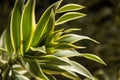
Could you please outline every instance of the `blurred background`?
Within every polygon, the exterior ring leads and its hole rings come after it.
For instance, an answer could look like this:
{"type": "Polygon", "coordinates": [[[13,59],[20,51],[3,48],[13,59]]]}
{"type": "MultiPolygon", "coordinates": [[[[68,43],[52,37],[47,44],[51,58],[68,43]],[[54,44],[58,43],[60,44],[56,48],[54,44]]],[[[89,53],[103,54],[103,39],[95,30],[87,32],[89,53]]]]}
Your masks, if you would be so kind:
{"type": "MultiPolygon", "coordinates": [[[[106,62],[107,66],[102,65],[93,61],[88,60],[83,58],[77,57],[72,59],[77,61],[83,65],[95,76],[96,80],[120,80],[120,0],[63,0],[62,6],[64,4],[71,3],[75,3],[80,4],[85,6],[87,7],[79,12],[81,12],[87,14],[87,16],[83,18],[68,22],[66,24],[56,27],[59,28],[63,28],[67,29],[72,27],[77,28],[82,28],[82,30],[80,31],[75,32],[75,33],[83,35],[88,36],[100,42],[100,44],[97,44],[86,40],[78,42],[77,45],[80,45],[87,46],[87,48],[83,50],[79,50],[79,52],[85,52],[95,54],[102,58],[105,62],[106,62]]],[[[0,0],[0,35],[6,27],[8,19],[14,4],[14,0],[0,0]]],[[[39,18],[44,10],[50,5],[59,0],[37,0],[36,7],[36,20],[37,22],[39,18]]],[[[58,80],[70,80],[60,76],[56,76],[58,77],[58,80]]],[[[85,79],[83,76],[83,80],[88,80],[90,79],[85,79]]]]}

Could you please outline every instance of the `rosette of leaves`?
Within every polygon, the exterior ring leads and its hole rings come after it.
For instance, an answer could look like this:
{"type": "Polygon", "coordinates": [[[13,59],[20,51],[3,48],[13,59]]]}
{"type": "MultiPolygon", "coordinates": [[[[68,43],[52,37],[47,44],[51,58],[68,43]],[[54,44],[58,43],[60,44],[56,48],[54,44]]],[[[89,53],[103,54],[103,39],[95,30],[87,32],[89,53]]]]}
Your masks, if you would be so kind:
{"type": "Polygon", "coordinates": [[[78,63],[69,59],[71,57],[78,56],[87,58],[96,61],[100,63],[105,64],[100,58],[95,55],[86,53],[80,53],[75,50],[78,49],[86,48],[84,47],[75,45],[74,43],[81,40],[86,39],[93,41],[97,43],[99,43],[98,42],[86,36],[85,36],[74,34],[69,33],[81,29],[73,28],[65,30],[63,29],[55,30],[55,28],[59,25],[75,19],[77,19],[85,16],[85,14],[77,12],[76,11],[81,9],[85,7],[78,4],[71,4],[63,5],[65,6],[59,8],[60,4],[61,4],[62,0],[59,1],[55,3],[46,9],[46,10],[40,18],[38,22],[36,24],[35,17],[35,4],[36,0],[27,0],[26,4],[24,0],[16,0],[15,4],[13,9],[9,20],[7,29],[5,30],[1,36],[0,41],[0,79],[3,80],[33,80],[31,79],[40,80],[56,80],[56,79],[53,75],[59,74],[71,79],[78,80],[81,78],[75,73],[77,73],[84,76],[90,78],[88,79],[93,79],[92,75],[85,67],[78,63]],[[63,15],[56,19],[56,15],[62,13],[63,15]]]}

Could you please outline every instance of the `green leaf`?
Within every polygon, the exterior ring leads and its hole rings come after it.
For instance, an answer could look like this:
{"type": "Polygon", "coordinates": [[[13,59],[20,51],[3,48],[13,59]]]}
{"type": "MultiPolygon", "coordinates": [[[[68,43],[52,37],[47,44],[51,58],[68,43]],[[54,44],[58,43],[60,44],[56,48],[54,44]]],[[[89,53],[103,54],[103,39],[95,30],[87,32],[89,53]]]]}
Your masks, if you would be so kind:
{"type": "Polygon", "coordinates": [[[80,56],[81,54],[74,50],[59,50],[55,52],[54,55],[58,57],[69,57],[80,56]]]}
{"type": "Polygon", "coordinates": [[[2,34],[0,38],[0,48],[5,48],[5,39],[6,29],[2,34]]]}
{"type": "Polygon", "coordinates": [[[59,74],[65,72],[66,72],[66,71],[62,69],[55,65],[49,64],[41,64],[41,67],[44,72],[48,74],[59,74]]]}
{"type": "Polygon", "coordinates": [[[27,59],[28,64],[29,66],[28,67],[29,69],[32,73],[33,74],[36,76],[35,79],[42,80],[49,80],[45,75],[42,70],[38,62],[34,60],[30,60],[29,58],[29,60],[27,59]]]}
{"type": "Polygon", "coordinates": [[[83,66],[82,65],[77,63],[73,61],[71,61],[71,65],[73,66],[60,66],[61,68],[71,71],[75,72],[82,75],[91,79],[93,79],[93,77],[89,71],[83,66]]]}
{"type": "Polygon", "coordinates": [[[65,73],[62,73],[62,75],[69,78],[73,80],[81,80],[74,72],[70,71],[66,71],[65,73]]]}
{"type": "Polygon", "coordinates": [[[37,0],[28,0],[23,10],[22,18],[21,25],[21,39],[22,43],[20,44],[23,44],[23,50],[24,52],[28,51],[29,48],[31,44],[32,40],[35,27],[36,27],[35,22],[35,1],[37,0]]]}
{"type": "Polygon", "coordinates": [[[84,49],[86,47],[78,46],[74,45],[70,43],[54,43],[56,42],[46,45],[47,52],[50,53],[48,52],[53,53],[56,51],[59,50],[74,49],[84,49]]]}
{"type": "Polygon", "coordinates": [[[64,58],[60,58],[56,56],[52,55],[44,55],[46,56],[42,56],[38,58],[39,60],[39,62],[48,64],[57,65],[71,65],[69,61],[70,60],[68,60],[64,58]]]}
{"type": "Polygon", "coordinates": [[[47,74],[46,75],[49,79],[50,80],[57,80],[53,75],[47,74]]]}
{"type": "Polygon", "coordinates": [[[79,78],[74,72],[68,71],[65,69],[63,69],[59,67],[61,65],[56,66],[51,64],[52,65],[45,64],[41,64],[41,66],[44,72],[48,74],[60,74],[67,77],[71,79],[79,80],[79,78]]]}
{"type": "Polygon", "coordinates": [[[5,49],[1,48],[0,47],[0,51],[7,52],[5,49]]]}
{"type": "Polygon", "coordinates": [[[25,68],[23,67],[22,66],[18,64],[14,64],[12,67],[12,69],[16,72],[21,75],[27,74],[27,70],[23,69],[25,68]]]}
{"type": "Polygon", "coordinates": [[[74,43],[80,40],[87,39],[97,43],[100,43],[95,40],[89,37],[80,35],[72,34],[67,34],[62,36],[57,40],[57,42],[64,43],[74,43]]]}
{"type": "Polygon", "coordinates": [[[8,65],[7,66],[5,70],[2,74],[2,80],[10,80],[10,76],[9,75],[11,67],[8,65]]]}
{"type": "Polygon", "coordinates": [[[54,45],[54,48],[59,50],[60,49],[64,49],[62,50],[67,49],[74,49],[81,48],[85,48],[83,47],[79,47],[75,45],[68,43],[60,43],[56,45],[54,45]]]}
{"type": "Polygon", "coordinates": [[[37,51],[43,53],[47,54],[46,53],[46,49],[45,46],[41,46],[43,47],[36,47],[38,48],[31,47],[29,48],[33,51],[37,51]]]}
{"type": "Polygon", "coordinates": [[[15,71],[13,71],[15,78],[15,80],[31,80],[29,78],[23,75],[22,75],[15,71]]]}
{"type": "Polygon", "coordinates": [[[75,31],[82,30],[78,28],[71,28],[66,30],[65,29],[64,33],[69,33],[75,31]]]}
{"type": "Polygon", "coordinates": [[[5,42],[5,47],[7,51],[8,52],[10,57],[11,57],[14,51],[13,50],[12,40],[10,36],[10,20],[8,20],[8,23],[7,28],[5,34],[5,40],[4,38],[5,42]]]}
{"type": "Polygon", "coordinates": [[[52,43],[56,41],[54,40],[56,40],[64,33],[62,31],[64,30],[62,29],[58,30],[57,30],[53,32],[48,36],[46,41],[46,45],[52,43]]]}
{"type": "Polygon", "coordinates": [[[106,63],[99,57],[93,54],[82,54],[82,56],[86,58],[100,63],[106,65],[106,63]]]}
{"type": "Polygon", "coordinates": [[[72,20],[80,18],[85,16],[87,15],[82,13],[76,12],[70,12],[66,13],[63,15],[58,19],[57,20],[55,25],[59,25],[67,22],[72,20]]]}
{"type": "Polygon", "coordinates": [[[54,18],[55,18],[55,14],[52,13],[56,13],[56,10],[58,7],[60,5],[61,1],[59,1],[50,6],[50,7],[48,7],[48,9],[43,14],[37,24],[37,27],[36,27],[35,33],[34,33],[33,41],[32,41],[32,46],[35,46],[38,45],[40,43],[40,41],[43,35],[44,35],[45,33],[48,33],[49,34],[49,32],[51,32],[53,29],[55,27],[53,26],[54,25],[54,18]],[[49,28],[49,29],[48,28],[49,28]],[[51,29],[50,28],[51,28],[51,29]],[[49,30],[50,29],[50,30],[49,30]]]}
{"type": "Polygon", "coordinates": [[[70,11],[80,10],[81,9],[86,8],[84,6],[77,4],[68,4],[64,6],[59,9],[58,12],[59,13],[70,11]]]}
{"type": "Polygon", "coordinates": [[[12,13],[11,17],[10,28],[10,34],[13,47],[16,53],[19,49],[20,47],[20,28],[21,20],[22,12],[22,8],[24,0],[16,0],[12,13]]]}

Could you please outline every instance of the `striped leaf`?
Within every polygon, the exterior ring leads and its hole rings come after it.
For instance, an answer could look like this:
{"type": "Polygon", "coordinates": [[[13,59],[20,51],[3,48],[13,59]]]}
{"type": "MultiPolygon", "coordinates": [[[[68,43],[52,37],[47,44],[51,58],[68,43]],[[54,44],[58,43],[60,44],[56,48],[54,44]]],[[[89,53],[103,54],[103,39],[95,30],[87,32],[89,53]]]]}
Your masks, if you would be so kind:
{"type": "Polygon", "coordinates": [[[40,46],[42,47],[33,48],[35,47],[31,47],[29,48],[33,51],[36,51],[46,54],[46,50],[45,46],[40,46]]]}
{"type": "Polygon", "coordinates": [[[69,71],[72,71],[82,75],[91,79],[93,79],[93,77],[91,73],[83,66],[82,65],[77,63],[78,62],[71,61],[71,65],[73,66],[60,66],[60,68],[65,69],[69,71]]]}
{"type": "Polygon", "coordinates": [[[44,69],[42,70],[48,74],[59,74],[67,71],[64,70],[59,68],[58,66],[50,64],[41,64],[41,68],[44,69]]]}
{"type": "Polygon", "coordinates": [[[54,21],[55,19],[54,20],[55,17],[54,12],[55,14],[56,10],[60,4],[62,2],[60,1],[57,2],[49,7],[48,8],[43,14],[37,24],[37,25],[34,35],[32,43],[32,46],[34,46],[38,45],[38,42],[39,44],[42,37],[45,33],[46,33],[50,34],[48,33],[52,31],[51,30],[53,30],[54,21]],[[50,29],[50,30],[49,30],[49,29],[50,29]]]}
{"type": "Polygon", "coordinates": [[[5,31],[5,48],[8,53],[9,53],[10,57],[11,57],[14,51],[13,50],[12,40],[10,36],[10,19],[8,22],[7,29],[5,31]]]}
{"type": "Polygon", "coordinates": [[[67,34],[62,36],[57,40],[57,42],[64,43],[74,43],[80,40],[87,39],[97,43],[100,43],[95,40],[89,37],[75,34],[67,34]]]}
{"type": "Polygon", "coordinates": [[[58,12],[59,13],[70,11],[80,10],[81,9],[86,8],[84,6],[77,4],[68,4],[64,6],[59,9],[58,12]]]}
{"type": "Polygon", "coordinates": [[[64,33],[69,33],[74,31],[78,31],[82,29],[79,28],[72,28],[65,30],[64,33]]]}
{"type": "Polygon", "coordinates": [[[106,63],[99,57],[93,54],[82,54],[82,56],[86,58],[100,63],[106,65],[106,63]]]}
{"type": "Polygon", "coordinates": [[[29,78],[25,76],[20,74],[16,71],[13,71],[15,80],[31,80],[29,78]]]}
{"type": "Polygon", "coordinates": [[[82,13],[76,12],[69,12],[67,13],[66,13],[63,15],[57,20],[55,25],[59,25],[67,22],[72,20],[80,18],[85,16],[87,15],[82,13]]]}
{"type": "Polygon", "coordinates": [[[35,1],[37,0],[28,0],[24,8],[22,16],[21,27],[21,39],[22,43],[20,44],[23,44],[23,51],[26,51],[24,52],[28,51],[29,48],[31,44],[32,40],[35,27],[35,1]]]}
{"type": "Polygon", "coordinates": [[[69,57],[80,56],[81,54],[74,50],[60,50],[56,51],[54,55],[58,57],[69,57]]]}
{"type": "Polygon", "coordinates": [[[62,29],[58,30],[53,32],[47,37],[46,44],[48,44],[52,43],[60,37],[63,33],[62,31],[64,30],[62,29]]]}
{"type": "Polygon", "coordinates": [[[5,38],[6,30],[5,30],[0,37],[0,48],[4,48],[5,50],[5,38]]]}
{"type": "Polygon", "coordinates": [[[74,72],[70,71],[67,70],[64,74],[63,72],[62,75],[73,80],[81,80],[78,75],[77,76],[74,72]]]}
{"type": "Polygon", "coordinates": [[[45,63],[45,64],[58,65],[71,65],[68,59],[60,58],[56,56],[52,55],[45,55],[47,56],[43,56],[39,57],[39,62],[45,63]]]}
{"type": "Polygon", "coordinates": [[[38,62],[34,60],[27,60],[29,66],[28,67],[30,71],[30,73],[31,71],[34,76],[35,74],[34,78],[37,80],[49,80],[45,75],[42,70],[38,62]]]}
{"type": "Polygon", "coordinates": [[[22,7],[24,0],[16,0],[15,5],[12,12],[10,26],[10,34],[13,47],[16,53],[19,49],[20,47],[20,27],[21,21],[22,11],[22,7]]]}
{"type": "Polygon", "coordinates": [[[54,76],[50,74],[46,74],[46,75],[49,79],[50,80],[57,80],[54,76]]]}

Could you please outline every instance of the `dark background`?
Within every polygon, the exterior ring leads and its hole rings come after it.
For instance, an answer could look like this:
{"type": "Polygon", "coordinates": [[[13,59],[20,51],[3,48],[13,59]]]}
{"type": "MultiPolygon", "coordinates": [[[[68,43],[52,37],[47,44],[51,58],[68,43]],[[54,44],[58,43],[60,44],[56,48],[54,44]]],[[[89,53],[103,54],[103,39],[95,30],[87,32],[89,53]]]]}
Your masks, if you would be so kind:
{"type": "MultiPolygon", "coordinates": [[[[81,52],[88,52],[93,53],[97,55],[103,59],[107,64],[107,66],[102,65],[93,61],[87,60],[83,58],[78,57],[74,58],[71,58],[82,64],[89,69],[92,74],[99,80],[120,80],[120,0],[64,0],[62,4],[73,3],[81,4],[87,7],[85,9],[80,11],[88,15],[87,16],[83,18],[72,21],[69,22],[63,25],[65,29],[73,27],[77,27],[82,28],[82,31],[78,32],[75,33],[80,34],[88,36],[100,42],[100,44],[96,44],[87,40],[76,43],[82,45],[87,46],[87,49],[83,50],[78,50],[81,52]]],[[[14,0],[0,0],[0,34],[2,33],[5,28],[7,24],[8,18],[10,14],[14,4],[14,0]]],[[[36,20],[38,21],[39,18],[44,10],[51,4],[59,0],[37,0],[36,7],[36,20]]],[[[61,79],[59,80],[65,79],[61,77],[57,80],[61,79]]],[[[60,26],[59,28],[61,28],[60,26]]],[[[65,80],[67,80],[66,78],[65,80]]]]}

